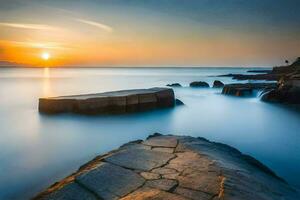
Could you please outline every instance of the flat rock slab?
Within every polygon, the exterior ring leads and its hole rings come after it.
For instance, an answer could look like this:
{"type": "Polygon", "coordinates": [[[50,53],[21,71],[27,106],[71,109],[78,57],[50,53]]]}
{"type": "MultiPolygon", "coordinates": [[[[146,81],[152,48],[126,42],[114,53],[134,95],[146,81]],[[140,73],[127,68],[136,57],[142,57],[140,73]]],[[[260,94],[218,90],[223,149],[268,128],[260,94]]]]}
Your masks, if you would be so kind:
{"type": "Polygon", "coordinates": [[[152,137],[143,142],[143,144],[155,147],[174,148],[177,146],[177,142],[178,142],[177,138],[170,136],[158,136],[156,137],[152,137]]]}
{"type": "Polygon", "coordinates": [[[149,172],[141,172],[140,175],[147,180],[151,180],[160,179],[161,178],[160,174],[153,173],[149,172]]]}
{"type": "Polygon", "coordinates": [[[188,199],[178,195],[160,190],[158,189],[146,187],[144,187],[125,197],[120,200],[188,200],[188,199]]]}
{"type": "Polygon", "coordinates": [[[213,196],[214,195],[207,194],[207,193],[195,190],[188,189],[180,187],[177,187],[175,191],[173,192],[179,195],[183,196],[189,199],[196,200],[211,200],[213,196]]]}
{"type": "Polygon", "coordinates": [[[163,152],[159,152],[150,150],[140,149],[139,150],[129,149],[130,150],[126,150],[118,152],[106,158],[105,159],[106,162],[113,163],[113,164],[132,169],[139,170],[148,171],[166,164],[169,160],[175,157],[175,155],[173,154],[163,152]]]}
{"type": "Polygon", "coordinates": [[[151,180],[147,181],[145,185],[146,187],[150,187],[165,191],[170,191],[174,189],[177,185],[178,184],[176,180],[168,179],[158,179],[156,180],[151,180]]]}
{"type": "Polygon", "coordinates": [[[33,199],[54,200],[91,200],[98,199],[111,200],[115,199],[130,200],[142,200],[146,199],[165,200],[185,200],[189,199],[198,200],[251,200],[255,199],[270,200],[291,200],[300,199],[299,193],[290,186],[273,172],[261,163],[253,158],[243,154],[237,150],[225,144],[215,143],[202,138],[196,138],[184,136],[162,136],[157,134],[144,141],[134,141],[122,146],[118,149],[101,156],[99,156],[83,166],[76,172],[57,183],[38,195],[33,199]],[[154,150],[158,147],[171,149],[172,153],[154,150]]]}
{"type": "Polygon", "coordinates": [[[136,112],[159,108],[173,107],[175,104],[175,99],[173,90],[170,88],[151,88],[149,89],[145,89],[125,90],[101,93],[94,94],[76,95],[45,98],[39,98],[39,111],[42,113],[54,114],[59,113],[69,113],[92,114],[115,114],[131,112],[136,112]]]}
{"type": "Polygon", "coordinates": [[[116,199],[129,193],[133,191],[139,187],[142,186],[145,180],[139,175],[130,170],[114,165],[107,163],[105,163],[95,169],[88,172],[80,175],[76,177],[76,181],[89,190],[92,191],[102,198],[109,199],[116,199]]]}
{"type": "Polygon", "coordinates": [[[51,193],[47,196],[40,198],[43,199],[50,199],[57,200],[55,199],[64,200],[83,200],[81,199],[88,200],[96,200],[98,199],[94,194],[80,186],[79,184],[73,182],[71,183],[66,185],[60,189],[57,190],[51,193]]]}

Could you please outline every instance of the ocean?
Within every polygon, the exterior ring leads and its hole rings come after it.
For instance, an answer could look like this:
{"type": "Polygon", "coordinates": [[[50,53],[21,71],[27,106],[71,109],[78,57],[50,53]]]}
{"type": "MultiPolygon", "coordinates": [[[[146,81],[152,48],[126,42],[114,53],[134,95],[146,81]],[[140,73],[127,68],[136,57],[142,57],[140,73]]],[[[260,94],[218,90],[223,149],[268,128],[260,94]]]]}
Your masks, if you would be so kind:
{"type": "Polygon", "coordinates": [[[272,169],[278,176],[282,177],[295,187],[300,189],[300,111],[295,108],[283,105],[266,103],[259,100],[259,92],[250,97],[236,97],[221,95],[221,89],[207,88],[188,88],[189,83],[193,81],[205,81],[212,85],[213,80],[220,80],[226,83],[240,82],[227,77],[213,77],[217,75],[232,73],[244,73],[251,68],[0,68],[0,199],[28,199],[48,186],[75,171],[83,164],[98,155],[114,149],[127,142],[139,139],[145,139],[149,134],[156,133],[186,135],[204,137],[210,140],[228,144],[238,149],[243,153],[251,155],[272,169]],[[174,88],[176,97],[184,102],[185,106],[140,113],[106,116],[87,116],[72,114],[50,115],[43,115],[38,112],[38,99],[42,97],[103,92],[114,90],[159,87],[176,82],[182,84],[183,88],[174,88]]]}

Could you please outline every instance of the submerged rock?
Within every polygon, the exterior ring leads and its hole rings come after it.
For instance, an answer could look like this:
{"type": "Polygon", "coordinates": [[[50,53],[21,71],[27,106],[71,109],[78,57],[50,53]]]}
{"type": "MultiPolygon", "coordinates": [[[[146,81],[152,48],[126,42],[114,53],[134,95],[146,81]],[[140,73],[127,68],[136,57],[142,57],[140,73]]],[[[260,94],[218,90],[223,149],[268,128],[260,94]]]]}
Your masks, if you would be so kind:
{"type": "Polygon", "coordinates": [[[177,200],[198,199],[210,200],[211,199],[236,199],[251,200],[255,199],[274,200],[279,200],[283,199],[290,200],[299,199],[299,193],[295,190],[263,164],[251,157],[243,154],[237,150],[227,145],[211,142],[205,139],[182,136],[173,136],[171,135],[165,136],[156,133],[144,141],[135,141],[122,146],[116,150],[96,158],[83,166],[76,172],[62,180],[56,183],[46,190],[33,198],[37,200],[82,199],[80,200],[101,199],[109,200],[116,199],[128,200],[159,199],[173,199],[177,200]],[[169,153],[164,151],[163,148],[172,149],[169,153]]]}
{"type": "Polygon", "coordinates": [[[181,100],[177,99],[176,98],[175,103],[177,106],[184,105],[184,104],[181,100]]]}
{"type": "Polygon", "coordinates": [[[215,80],[213,84],[213,88],[220,88],[224,87],[224,83],[218,80],[215,80]]]}
{"type": "Polygon", "coordinates": [[[201,81],[195,81],[190,83],[190,87],[209,87],[209,84],[205,82],[201,81]]]}
{"type": "Polygon", "coordinates": [[[248,83],[244,84],[229,84],[225,85],[222,91],[222,94],[237,96],[248,96],[253,94],[253,90],[258,90],[271,89],[276,88],[277,84],[275,83],[248,83]]]}
{"type": "Polygon", "coordinates": [[[170,84],[167,84],[168,87],[182,87],[182,85],[178,83],[174,83],[170,84]]]}
{"type": "Polygon", "coordinates": [[[175,99],[173,90],[169,88],[149,88],[151,89],[146,89],[126,90],[94,94],[80,95],[66,96],[47,98],[39,98],[39,111],[43,113],[47,113],[52,114],[70,112],[68,113],[93,114],[116,114],[130,112],[136,112],[159,108],[171,107],[175,106],[175,99]]]}

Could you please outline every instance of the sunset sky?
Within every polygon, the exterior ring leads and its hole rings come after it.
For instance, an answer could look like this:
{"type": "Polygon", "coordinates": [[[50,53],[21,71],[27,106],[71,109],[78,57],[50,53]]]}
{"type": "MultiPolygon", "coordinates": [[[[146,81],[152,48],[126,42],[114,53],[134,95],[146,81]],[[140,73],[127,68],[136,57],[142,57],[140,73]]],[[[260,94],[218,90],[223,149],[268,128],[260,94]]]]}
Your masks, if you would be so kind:
{"type": "Polygon", "coordinates": [[[294,0],[83,0],[79,1],[67,0],[0,0],[0,65],[13,65],[13,63],[23,64],[31,66],[150,66],[198,66],[202,67],[217,66],[270,66],[284,63],[284,59],[293,59],[300,56],[300,0],[294,0]]]}

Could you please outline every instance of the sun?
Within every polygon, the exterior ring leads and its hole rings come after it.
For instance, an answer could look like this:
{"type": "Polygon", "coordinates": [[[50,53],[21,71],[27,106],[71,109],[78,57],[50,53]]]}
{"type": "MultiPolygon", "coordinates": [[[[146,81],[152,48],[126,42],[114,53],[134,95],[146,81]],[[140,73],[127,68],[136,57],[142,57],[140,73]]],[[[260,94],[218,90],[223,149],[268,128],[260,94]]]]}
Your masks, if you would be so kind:
{"type": "Polygon", "coordinates": [[[41,58],[44,60],[49,60],[51,56],[48,52],[44,52],[41,54],[41,58]]]}

